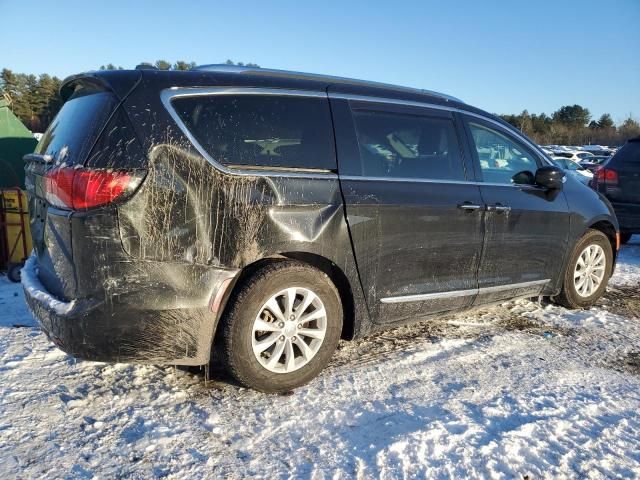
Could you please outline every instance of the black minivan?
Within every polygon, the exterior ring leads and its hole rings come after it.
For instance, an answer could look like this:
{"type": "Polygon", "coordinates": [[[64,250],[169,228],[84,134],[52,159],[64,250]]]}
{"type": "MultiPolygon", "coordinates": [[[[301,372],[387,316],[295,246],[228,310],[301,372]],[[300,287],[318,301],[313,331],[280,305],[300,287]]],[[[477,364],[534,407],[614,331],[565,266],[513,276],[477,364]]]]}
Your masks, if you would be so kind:
{"type": "Polygon", "coordinates": [[[61,90],[65,103],[33,154],[25,157],[34,251],[21,273],[27,301],[51,341],[73,356],[101,361],[208,366],[213,351],[239,383],[266,392],[286,391],[313,379],[329,361],[340,339],[356,339],[380,329],[440,314],[523,297],[548,296],[571,309],[591,306],[602,295],[614,267],[619,241],[618,223],[609,201],[554,166],[537,146],[502,120],[452,97],[428,91],[321,75],[212,65],[184,72],[151,70],[89,72],[66,79],[61,90]]]}
{"type": "Polygon", "coordinates": [[[594,172],[594,176],[590,183],[592,187],[603,195],[611,202],[619,222],[621,243],[629,242],[633,234],[640,234],[640,136],[628,140],[612,157],[594,172]]]}

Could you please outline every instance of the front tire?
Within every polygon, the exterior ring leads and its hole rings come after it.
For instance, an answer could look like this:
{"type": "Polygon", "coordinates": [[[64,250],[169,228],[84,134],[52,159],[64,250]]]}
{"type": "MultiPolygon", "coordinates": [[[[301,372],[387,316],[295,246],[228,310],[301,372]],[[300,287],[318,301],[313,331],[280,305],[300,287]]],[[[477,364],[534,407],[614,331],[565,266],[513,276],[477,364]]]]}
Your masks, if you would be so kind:
{"type": "Polygon", "coordinates": [[[343,313],[340,297],[336,288],[327,275],[303,263],[292,261],[279,261],[260,269],[239,287],[221,321],[221,333],[220,337],[222,360],[228,372],[242,385],[267,393],[286,392],[307,383],[319,374],[332,357],[341,336],[343,313]]]}
{"type": "Polygon", "coordinates": [[[588,230],[574,248],[563,279],[562,292],[553,300],[557,303],[571,309],[589,308],[598,301],[605,291],[609,279],[611,275],[613,262],[613,253],[611,245],[606,235],[597,230],[588,230]]]}

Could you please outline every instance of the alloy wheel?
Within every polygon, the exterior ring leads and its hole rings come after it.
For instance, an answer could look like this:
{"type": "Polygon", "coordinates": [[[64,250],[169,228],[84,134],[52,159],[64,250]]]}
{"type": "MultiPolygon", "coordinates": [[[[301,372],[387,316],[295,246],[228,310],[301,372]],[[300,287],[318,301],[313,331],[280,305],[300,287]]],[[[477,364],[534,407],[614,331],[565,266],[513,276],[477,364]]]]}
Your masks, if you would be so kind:
{"type": "Polygon", "coordinates": [[[252,346],[254,355],[260,364],[269,371],[276,373],[289,373],[304,367],[314,358],[321,346],[327,330],[327,314],[323,303],[319,296],[309,289],[301,287],[291,287],[277,293],[267,300],[260,309],[254,321],[252,332],[252,346]]]}
{"type": "Polygon", "coordinates": [[[596,292],[602,283],[605,275],[606,267],[606,257],[603,248],[599,245],[595,244],[591,244],[584,249],[579,256],[574,271],[574,285],[577,293],[582,297],[590,297],[596,292]]]}

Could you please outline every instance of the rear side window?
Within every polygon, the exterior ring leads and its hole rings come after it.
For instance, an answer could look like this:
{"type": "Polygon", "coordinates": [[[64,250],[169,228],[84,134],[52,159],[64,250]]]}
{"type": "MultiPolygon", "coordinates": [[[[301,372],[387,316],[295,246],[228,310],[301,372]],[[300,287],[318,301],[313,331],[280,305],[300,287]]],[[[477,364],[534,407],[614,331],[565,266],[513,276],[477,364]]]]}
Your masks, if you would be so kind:
{"type": "Polygon", "coordinates": [[[236,165],[334,170],[336,165],[331,119],[328,101],[324,98],[269,95],[210,95],[176,98],[172,103],[176,111],[194,137],[215,160],[226,165],[236,165]]]}
{"type": "Polygon", "coordinates": [[[363,176],[447,180],[464,180],[465,176],[462,158],[454,124],[452,120],[445,118],[364,110],[354,110],[353,114],[360,154],[362,172],[363,176]]]}
{"type": "Polygon", "coordinates": [[[71,165],[83,163],[88,155],[90,150],[117,104],[117,99],[112,93],[96,89],[90,86],[79,86],[63,106],[43,136],[36,148],[36,153],[51,155],[56,162],[71,165]]]}

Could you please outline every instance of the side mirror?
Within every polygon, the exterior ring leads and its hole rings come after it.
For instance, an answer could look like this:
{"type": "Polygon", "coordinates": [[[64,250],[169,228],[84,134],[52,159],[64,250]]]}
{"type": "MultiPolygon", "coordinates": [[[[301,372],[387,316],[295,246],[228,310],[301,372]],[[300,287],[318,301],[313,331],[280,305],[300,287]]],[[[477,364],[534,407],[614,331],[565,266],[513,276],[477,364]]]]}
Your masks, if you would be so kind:
{"type": "Polygon", "coordinates": [[[536,171],[535,178],[535,183],[551,190],[561,190],[566,180],[566,174],[561,168],[554,166],[543,166],[536,171]]]}
{"type": "Polygon", "coordinates": [[[512,176],[512,184],[523,185],[535,185],[535,178],[534,174],[527,170],[521,171],[512,176]]]}

